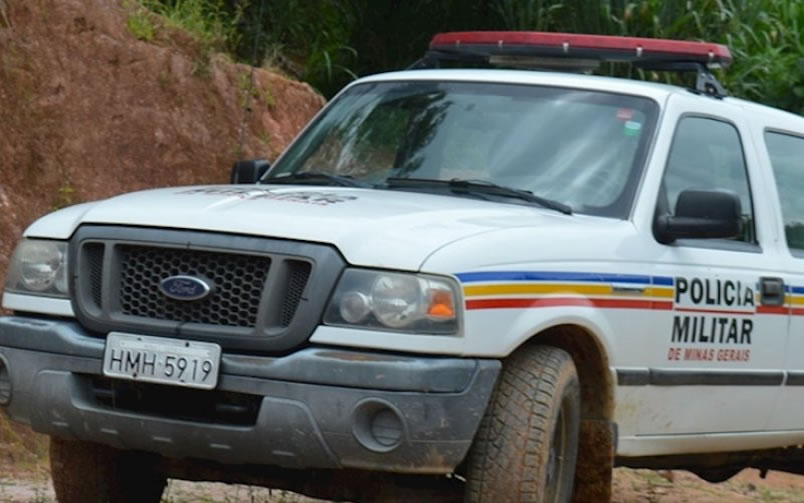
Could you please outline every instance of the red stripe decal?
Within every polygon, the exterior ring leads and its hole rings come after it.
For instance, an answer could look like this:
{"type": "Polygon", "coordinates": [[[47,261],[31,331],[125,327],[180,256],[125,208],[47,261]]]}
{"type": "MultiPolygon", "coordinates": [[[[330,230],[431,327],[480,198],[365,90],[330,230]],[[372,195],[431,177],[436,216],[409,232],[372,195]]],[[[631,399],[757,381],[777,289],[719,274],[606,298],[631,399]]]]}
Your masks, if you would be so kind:
{"type": "MultiPolygon", "coordinates": [[[[756,311],[759,314],[770,314],[789,315],[790,311],[789,307],[785,306],[757,306],[756,311]]],[[[796,309],[793,309],[793,314],[796,314],[796,309]]],[[[803,315],[804,314],[804,310],[801,310],[803,315]]]]}
{"type": "Polygon", "coordinates": [[[537,299],[527,298],[503,299],[486,299],[466,300],[466,310],[483,309],[522,308],[536,308],[570,306],[635,309],[671,309],[665,304],[673,305],[668,302],[656,302],[649,300],[617,299],[562,298],[558,297],[537,299]]]}
{"type": "Polygon", "coordinates": [[[709,309],[699,308],[690,308],[676,307],[675,310],[681,312],[705,313],[706,314],[722,314],[745,315],[752,315],[756,313],[750,311],[726,310],[709,309]]]}
{"type": "MultiPolygon", "coordinates": [[[[676,311],[709,314],[754,315],[754,312],[730,310],[721,310],[675,307],[672,301],[637,300],[631,299],[595,299],[576,297],[549,297],[547,298],[511,298],[471,299],[466,301],[466,310],[515,308],[513,309],[559,307],[573,306],[624,309],[674,310],[676,311]]],[[[804,308],[792,308],[792,310],[785,306],[756,306],[756,314],[791,315],[804,316],[804,308]]]]}

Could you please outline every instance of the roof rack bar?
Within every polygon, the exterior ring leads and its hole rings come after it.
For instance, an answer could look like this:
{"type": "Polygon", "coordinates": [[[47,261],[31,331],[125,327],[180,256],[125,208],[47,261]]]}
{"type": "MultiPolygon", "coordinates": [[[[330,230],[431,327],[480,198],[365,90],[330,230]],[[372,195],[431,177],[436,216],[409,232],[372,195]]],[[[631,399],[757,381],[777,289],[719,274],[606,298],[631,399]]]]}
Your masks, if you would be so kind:
{"type": "Polygon", "coordinates": [[[635,62],[634,66],[641,69],[659,71],[682,72],[696,72],[696,80],[695,91],[711,96],[720,98],[728,96],[728,92],[725,88],[717,79],[707,66],[701,62],[675,61],[659,62],[650,61],[646,62],[635,62]]]}
{"type": "Polygon", "coordinates": [[[598,69],[600,61],[591,57],[583,59],[577,57],[569,58],[556,54],[531,55],[527,50],[520,48],[513,51],[486,51],[481,48],[474,50],[469,47],[463,47],[461,51],[437,50],[432,49],[426,52],[424,56],[406,69],[439,69],[445,63],[453,62],[477,65],[483,67],[500,67],[533,70],[571,72],[586,72],[598,69]]]}
{"type": "Polygon", "coordinates": [[[442,62],[450,61],[480,64],[489,64],[489,55],[481,53],[461,52],[452,52],[433,50],[428,50],[422,58],[418,60],[408,67],[408,69],[436,69],[441,68],[442,62]]]}

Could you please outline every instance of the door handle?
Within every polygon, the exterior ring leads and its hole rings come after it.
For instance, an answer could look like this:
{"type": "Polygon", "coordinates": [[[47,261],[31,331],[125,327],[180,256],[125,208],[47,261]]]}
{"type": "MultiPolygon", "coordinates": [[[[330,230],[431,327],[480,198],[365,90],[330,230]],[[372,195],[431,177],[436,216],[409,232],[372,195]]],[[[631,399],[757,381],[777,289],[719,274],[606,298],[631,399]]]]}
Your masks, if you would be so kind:
{"type": "Polygon", "coordinates": [[[783,278],[771,277],[763,277],[759,279],[760,289],[760,304],[768,306],[782,306],[785,302],[785,287],[783,278]]]}

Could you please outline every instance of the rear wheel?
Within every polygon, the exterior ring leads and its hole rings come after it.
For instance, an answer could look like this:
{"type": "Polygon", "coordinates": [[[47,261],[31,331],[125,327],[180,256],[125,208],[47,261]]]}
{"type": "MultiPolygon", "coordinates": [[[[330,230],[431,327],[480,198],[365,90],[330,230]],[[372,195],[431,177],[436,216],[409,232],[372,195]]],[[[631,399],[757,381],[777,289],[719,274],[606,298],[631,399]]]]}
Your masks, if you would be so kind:
{"type": "Polygon", "coordinates": [[[159,503],[166,483],[166,478],[153,471],[148,463],[139,455],[88,442],[72,441],[51,437],[50,451],[51,474],[58,503],[159,503]]]}
{"type": "Polygon", "coordinates": [[[569,354],[558,348],[532,345],[519,349],[506,360],[495,392],[479,429],[467,462],[467,486],[465,499],[466,503],[567,503],[571,500],[577,455],[580,418],[580,387],[575,367],[569,354]]]}

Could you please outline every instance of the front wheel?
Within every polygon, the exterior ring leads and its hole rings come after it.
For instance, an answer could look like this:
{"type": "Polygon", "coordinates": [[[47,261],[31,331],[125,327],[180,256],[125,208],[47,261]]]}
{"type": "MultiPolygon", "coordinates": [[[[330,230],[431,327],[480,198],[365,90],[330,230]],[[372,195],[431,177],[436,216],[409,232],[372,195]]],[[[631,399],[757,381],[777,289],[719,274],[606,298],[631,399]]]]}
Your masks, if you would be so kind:
{"type": "Polygon", "coordinates": [[[560,349],[547,346],[530,345],[517,350],[504,363],[497,387],[480,426],[467,461],[465,503],[568,503],[572,497],[578,446],[581,407],[579,382],[574,364],[569,354],[560,349]]]}
{"type": "Polygon", "coordinates": [[[50,450],[51,475],[58,503],[159,503],[166,483],[166,478],[154,472],[144,460],[135,454],[88,442],[72,441],[51,437],[50,450]]]}

